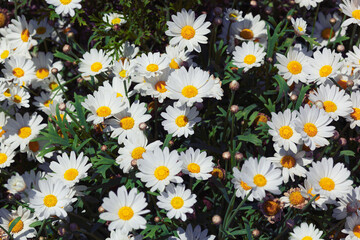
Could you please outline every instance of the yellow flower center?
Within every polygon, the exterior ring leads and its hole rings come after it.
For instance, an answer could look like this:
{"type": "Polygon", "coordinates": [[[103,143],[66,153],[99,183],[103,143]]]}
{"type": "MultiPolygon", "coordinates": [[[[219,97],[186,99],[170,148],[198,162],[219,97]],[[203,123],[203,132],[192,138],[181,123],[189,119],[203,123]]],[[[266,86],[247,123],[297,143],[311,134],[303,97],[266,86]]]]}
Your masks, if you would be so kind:
{"type": "Polygon", "coordinates": [[[198,95],[198,91],[197,88],[191,85],[187,85],[189,86],[185,86],[182,90],[182,95],[187,98],[191,98],[196,96],[198,95]]]}
{"type": "Polygon", "coordinates": [[[336,35],[335,34],[334,30],[331,30],[331,28],[324,28],[326,29],[322,30],[321,35],[323,39],[328,40],[329,38],[332,38],[336,35]],[[330,37],[330,33],[331,33],[331,37],[330,37]]]}
{"type": "Polygon", "coordinates": [[[64,174],[64,179],[68,181],[73,181],[79,174],[78,170],[74,168],[69,168],[71,169],[66,170],[64,174]]]}
{"type": "Polygon", "coordinates": [[[306,236],[301,239],[302,240],[313,240],[313,238],[309,236],[306,236]]]}
{"type": "Polygon", "coordinates": [[[22,97],[18,95],[14,95],[13,101],[16,103],[21,103],[22,99],[22,97]]]}
{"type": "Polygon", "coordinates": [[[243,29],[240,33],[240,37],[241,37],[248,40],[252,39],[254,36],[254,34],[252,30],[250,29],[243,29]]]}
{"type": "Polygon", "coordinates": [[[282,138],[287,139],[291,138],[293,135],[293,131],[291,127],[287,126],[282,126],[279,130],[279,134],[282,138]]]}
{"type": "Polygon", "coordinates": [[[125,78],[127,74],[127,71],[125,70],[123,70],[119,72],[119,76],[122,78],[125,78]]]}
{"type": "Polygon", "coordinates": [[[188,40],[193,38],[195,35],[195,29],[191,26],[187,25],[183,27],[181,31],[181,36],[186,39],[188,40]]]}
{"type": "Polygon", "coordinates": [[[200,171],[200,166],[198,164],[194,163],[189,163],[191,164],[188,164],[187,168],[189,172],[194,173],[199,173],[200,171]]]}
{"type": "Polygon", "coordinates": [[[12,72],[15,77],[19,78],[24,76],[24,72],[23,69],[19,68],[14,68],[12,72]]]}
{"type": "Polygon", "coordinates": [[[118,215],[121,220],[127,221],[131,219],[134,215],[134,212],[132,208],[127,206],[123,206],[125,207],[120,208],[118,212],[118,215]]]}
{"type": "MultiPolygon", "coordinates": [[[[310,188],[307,192],[308,194],[312,196],[312,198],[316,196],[317,195],[312,193],[313,188],[310,188]]],[[[320,196],[316,197],[315,201],[319,200],[320,198],[320,196]]]]}
{"type": "Polygon", "coordinates": [[[52,90],[56,89],[59,85],[55,82],[51,82],[50,84],[49,82],[49,88],[52,90]]]}
{"type": "Polygon", "coordinates": [[[159,180],[163,180],[167,178],[169,175],[169,169],[165,166],[160,166],[156,168],[154,172],[154,176],[159,180]]]}
{"type": "Polygon", "coordinates": [[[305,202],[305,198],[303,197],[299,191],[294,191],[296,192],[292,192],[289,196],[289,200],[291,204],[295,206],[301,204],[305,202]]]}
{"type": "Polygon", "coordinates": [[[48,194],[50,195],[46,195],[43,200],[45,206],[48,207],[52,207],[56,206],[57,202],[58,202],[57,197],[52,194],[48,194]]]}
{"type": "Polygon", "coordinates": [[[133,150],[131,154],[131,157],[134,159],[138,159],[142,158],[142,154],[147,151],[146,150],[146,149],[142,147],[137,147],[134,149],[133,150]]]}
{"type": "Polygon", "coordinates": [[[337,110],[337,106],[334,102],[330,101],[324,101],[323,103],[325,111],[328,112],[335,112],[337,110]]]}
{"type": "Polygon", "coordinates": [[[355,120],[360,120],[360,108],[353,108],[353,112],[349,115],[355,120]]]}
{"type": "Polygon", "coordinates": [[[117,92],[116,95],[117,99],[119,97],[123,97],[123,95],[121,93],[117,92]]]}
{"type": "Polygon", "coordinates": [[[0,164],[2,164],[6,162],[8,157],[7,156],[5,153],[0,153],[0,164]]]}
{"type": "Polygon", "coordinates": [[[45,68],[41,68],[37,70],[36,73],[37,78],[42,79],[43,79],[49,76],[49,70],[45,68]]]}
{"type": "Polygon", "coordinates": [[[6,96],[4,97],[11,97],[10,91],[9,87],[6,91],[5,90],[3,94],[6,96]]]}
{"type": "MultiPolygon", "coordinates": [[[[13,233],[17,233],[21,231],[23,229],[24,225],[23,221],[21,220],[19,220],[12,229],[11,232],[13,233]]],[[[13,222],[15,219],[13,219],[13,220],[9,222],[8,226],[10,229],[10,226],[13,222]]]]}
{"type": "Polygon", "coordinates": [[[0,131],[1,129],[0,134],[0,139],[3,135],[3,133],[4,135],[6,131],[0,126],[0,131]]]}
{"type": "Polygon", "coordinates": [[[328,191],[332,191],[335,187],[335,182],[331,179],[327,177],[322,177],[324,178],[320,179],[319,184],[321,188],[328,191]]]}
{"type": "Polygon", "coordinates": [[[360,20],[360,9],[356,9],[358,10],[354,10],[352,13],[352,17],[358,20],[360,20]]]}
{"type": "MultiPolygon", "coordinates": [[[[354,235],[358,238],[360,238],[360,224],[355,226],[354,225],[353,231],[354,235]]],[[[360,16],[359,17],[360,19],[360,16]]]]}
{"type": "Polygon", "coordinates": [[[237,15],[233,13],[232,13],[228,15],[230,16],[229,17],[233,18],[237,18],[237,15]]]}
{"type": "Polygon", "coordinates": [[[176,125],[179,127],[185,127],[189,121],[187,117],[188,116],[183,115],[179,115],[181,116],[178,116],[175,120],[176,125]]]}
{"type": "Polygon", "coordinates": [[[171,204],[174,209],[180,209],[184,204],[184,200],[180,197],[174,197],[173,199],[172,197],[171,204]]]}
{"type": "Polygon", "coordinates": [[[150,72],[154,72],[158,71],[159,67],[157,64],[149,64],[146,68],[146,70],[150,72]]]}
{"type": "Polygon", "coordinates": [[[255,185],[259,187],[261,187],[265,186],[267,182],[266,178],[262,175],[260,174],[258,174],[254,176],[253,180],[255,185]]]}
{"type": "Polygon", "coordinates": [[[302,65],[297,61],[290,61],[287,66],[288,69],[291,74],[296,75],[302,72],[302,65]]]}
{"type": "Polygon", "coordinates": [[[102,117],[106,117],[110,115],[111,113],[111,109],[109,107],[105,106],[102,106],[100,107],[96,110],[97,116],[102,117]]]}
{"type": "Polygon", "coordinates": [[[29,36],[30,36],[29,31],[28,29],[24,29],[21,34],[21,40],[24,42],[28,42],[29,36]]]}
{"type": "Polygon", "coordinates": [[[298,30],[301,32],[305,31],[304,30],[302,27],[298,26],[298,30]]]}
{"type": "Polygon", "coordinates": [[[70,4],[72,1],[73,0],[60,0],[61,4],[66,5],[70,4]]]}
{"type": "Polygon", "coordinates": [[[319,71],[320,78],[321,77],[325,77],[329,76],[332,72],[332,67],[330,65],[326,65],[322,67],[319,71]]]}
{"type": "Polygon", "coordinates": [[[316,126],[312,123],[306,123],[304,126],[304,132],[307,133],[308,136],[311,137],[312,137],[316,136],[318,131],[316,126]]]}
{"type": "Polygon", "coordinates": [[[18,135],[19,137],[24,139],[30,136],[32,131],[31,128],[26,126],[27,127],[23,127],[18,130],[18,135]]]}
{"type": "Polygon", "coordinates": [[[281,165],[285,168],[289,168],[288,169],[292,168],[296,165],[296,161],[292,156],[286,155],[288,156],[283,156],[280,161],[281,165]]]}
{"type": "Polygon", "coordinates": [[[40,149],[38,141],[33,141],[35,142],[29,142],[29,148],[32,152],[36,153],[37,151],[38,153],[39,147],[40,149]]]}
{"type": "Polygon", "coordinates": [[[49,99],[47,100],[43,103],[45,107],[49,107],[50,104],[53,104],[53,101],[49,99]]]}
{"type": "Polygon", "coordinates": [[[253,64],[256,60],[256,57],[254,55],[250,54],[246,56],[245,55],[244,62],[245,63],[249,65],[253,64]]]}
{"type": "Polygon", "coordinates": [[[263,208],[266,214],[270,216],[273,216],[277,214],[280,209],[280,208],[279,204],[274,201],[270,200],[269,200],[264,203],[263,208]]]}
{"type": "Polygon", "coordinates": [[[36,34],[41,35],[45,33],[46,32],[46,28],[44,27],[38,27],[36,30],[36,34]]]}
{"type": "Polygon", "coordinates": [[[4,27],[7,19],[7,17],[4,13],[0,12],[0,28],[4,27]]]}
{"type": "Polygon", "coordinates": [[[100,62],[96,62],[92,64],[91,67],[91,71],[96,72],[97,72],[102,69],[102,64],[100,62]]]}
{"type": "Polygon", "coordinates": [[[175,60],[175,58],[173,58],[170,63],[169,66],[170,68],[175,69],[179,69],[179,65],[178,64],[175,60]]]}
{"type": "Polygon", "coordinates": [[[159,81],[155,84],[155,88],[158,92],[163,93],[167,91],[166,87],[165,89],[166,85],[165,81],[159,81]]]}
{"type": "Polygon", "coordinates": [[[112,25],[119,24],[121,21],[121,19],[117,17],[118,18],[114,18],[111,22],[112,25]]]}
{"type": "Polygon", "coordinates": [[[133,118],[131,117],[125,117],[121,119],[120,122],[120,126],[124,129],[126,130],[134,128],[133,127],[135,122],[133,118]]]}
{"type": "Polygon", "coordinates": [[[248,190],[252,189],[252,187],[248,186],[249,185],[244,182],[242,181],[241,180],[240,184],[243,189],[247,191],[248,190]]]}
{"type": "Polygon", "coordinates": [[[9,54],[9,50],[5,50],[1,53],[1,57],[0,55],[1,59],[3,59],[7,58],[9,54]]]}

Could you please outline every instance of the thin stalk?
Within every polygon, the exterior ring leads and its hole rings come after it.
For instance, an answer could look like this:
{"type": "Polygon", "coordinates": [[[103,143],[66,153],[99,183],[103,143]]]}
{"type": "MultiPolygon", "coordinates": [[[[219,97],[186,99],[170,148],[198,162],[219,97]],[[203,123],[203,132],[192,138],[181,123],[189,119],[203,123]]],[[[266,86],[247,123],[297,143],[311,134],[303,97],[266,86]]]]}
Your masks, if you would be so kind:
{"type": "Polygon", "coordinates": [[[43,221],[39,230],[37,234],[36,239],[40,239],[39,238],[42,232],[45,225],[46,225],[47,219],[43,220],[43,221]]]}
{"type": "Polygon", "coordinates": [[[226,223],[224,228],[227,229],[230,224],[231,224],[232,220],[233,220],[240,209],[245,203],[250,195],[251,195],[252,191],[251,189],[250,191],[247,195],[237,207],[234,211],[232,215],[230,216],[228,221],[226,223]]]}
{"type": "Polygon", "coordinates": [[[353,45],[353,40],[354,40],[357,28],[357,24],[353,24],[353,29],[349,44],[349,48],[350,50],[353,45]]]}

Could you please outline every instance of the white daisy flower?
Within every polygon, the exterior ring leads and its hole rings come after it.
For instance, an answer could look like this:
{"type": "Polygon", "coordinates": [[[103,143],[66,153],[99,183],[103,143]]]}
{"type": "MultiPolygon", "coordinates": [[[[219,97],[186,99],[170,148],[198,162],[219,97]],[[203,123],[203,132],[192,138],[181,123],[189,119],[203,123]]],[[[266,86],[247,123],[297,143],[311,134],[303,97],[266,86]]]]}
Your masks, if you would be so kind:
{"type": "Polygon", "coordinates": [[[39,52],[37,56],[38,57],[36,57],[32,59],[34,63],[35,67],[35,78],[37,81],[41,81],[49,76],[51,72],[54,68],[58,69],[58,71],[62,71],[63,65],[60,61],[54,63],[52,58],[54,58],[52,53],[48,52],[46,54],[43,52],[39,52]]]}
{"type": "Polygon", "coordinates": [[[186,230],[186,232],[183,228],[179,227],[176,232],[179,237],[171,237],[167,240],[215,240],[216,236],[214,235],[209,235],[208,237],[208,229],[206,229],[202,231],[200,225],[198,225],[193,229],[192,225],[190,224],[188,224],[186,230]]]}
{"type": "Polygon", "coordinates": [[[338,198],[340,199],[336,202],[336,208],[334,208],[332,216],[333,217],[337,220],[345,219],[347,217],[352,215],[353,213],[360,214],[360,187],[355,187],[357,188],[352,188],[351,192],[342,198],[338,198]]]}
{"type": "Polygon", "coordinates": [[[49,115],[51,114],[50,109],[49,107],[55,102],[62,102],[63,100],[63,98],[61,94],[53,92],[46,92],[42,91],[40,94],[40,96],[36,96],[34,97],[35,101],[34,100],[33,105],[37,107],[40,110],[49,115]]]}
{"type": "Polygon", "coordinates": [[[6,62],[4,61],[13,55],[13,50],[12,50],[8,41],[6,38],[1,38],[0,43],[0,64],[6,62]]]}
{"type": "Polygon", "coordinates": [[[239,21],[243,19],[243,12],[232,8],[227,8],[224,13],[224,18],[229,21],[236,22],[234,21],[239,21]]]}
{"type": "Polygon", "coordinates": [[[15,240],[26,240],[29,238],[37,237],[36,236],[37,233],[34,227],[30,227],[30,225],[36,221],[36,220],[33,214],[27,209],[22,207],[22,206],[18,206],[17,210],[13,210],[10,213],[7,209],[3,208],[0,211],[0,220],[1,224],[0,224],[3,229],[9,230],[10,226],[13,222],[13,221],[19,217],[21,217],[19,221],[14,226],[11,231],[12,238],[15,240]]]}
{"type": "Polygon", "coordinates": [[[300,144],[301,136],[295,129],[295,121],[298,117],[298,112],[296,111],[291,112],[291,109],[287,109],[282,113],[281,111],[277,114],[273,112],[271,114],[272,116],[271,121],[266,121],[270,128],[268,133],[273,136],[272,140],[281,147],[283,147],[287,152],[290,148],[293,152],[297,152],[297,144],[300,144]]]}
{"type": "Polygon", "coordinates": [[[23,107],[25,108],[29,108],[30,107],[29,102],[30,96],[31,98],[30,93],[23,88],[21,87],[13,87],[10,91],[11,97],[8,98],[8,101],[9,105],[14,105],[19,109],[23,107]]]}
{"type": "Polygon", "coordinates": [[[330,14],[330,13],[325,16],[322,12],[319,12],[318,19],[318,21],[316,21],[315,26],[313,37],[315,37],[318,43],[322,46],[327,46],[329,42],[334,42],[338,36],[340,37],[345,35],[346,34],[346,30],[347,28],[341,25],[342,21],[341,17],[336,13],[332,14],[330,14]],[[336,23],[332,25],[329,20],[333,18],[336,20],[336,23]]]}
{"type": "Polygon", "coordinates": [[[203,102],[203,97],[209,97],[209,94],[214,86],[215,81],[209,77],[209,73],[204,71],[199,68],[195,68],[191,67],[187,71],[185,67],[181,67],[180,69],[171,73],[167,82],[167,88],[171,93],[170,98],[177,100],[180,100],[175,104],[179,107],[184,104],[187,104],[188,107],[190,107],[196,102],[203,102]]]}
{"type": "Polygon", "coordinates": [[[59,15],[65,16],[70,15],[72,18],[75,14],[75,9],[80,9],[82,8],[81,3],[80,5],[81,0],[46,0],[47,3],[55,6],[55,12],[59,15]]]}
{"type": "Polygon", "coordinates": [[[315,81],[318,85],[322,84],[327,80],[330,78],[335,77],[337,73],[343,65],[343,63],[339,61],[341,60],[341,55],[325,47],[321,53],[318,49],[313,55],[313,59],[311,59],[310,63],[311,67],[304,69],[309,75],[309,82],[315,81]]]}
{"type": "Polygon", "coordinates": [[[267,37],[267,32],[266,25],[265,21],[261,20],[261,19],[260,15],[253,16],[252,13],[249,13],[245,15],[243,19],[238,22],[234,22],[231,26],[232,30],[231,30],[234,34],[235,38],[240,40],[243,41],[251,41],[258,42],[262,45],[264,46],[266,45],[267,37]]]}
{"type": "Polygon", "coordinates": [[[202,14],[195,20],[195,13],[191,10],[187,11],[183,8],[182,11],[177,13],[177,15],[172,15],[171,17],[173,21],[166,21],[169,29],[164,33],[168,36],[173,37],[170,41],[170,45],[173,46],[179,45],[179,49],[184,49],[186,46],[188,51],[192,52],[194,50],[197,52],[201,52],[201,48],[199,43],[203,44],[207,44],[207,39],[206,35],[210,32],[209,27],[212,24],[209,22],[205,22],[206,14],[202,14]]]}
{"type": "Polygon", "coordinates": [[[40,155],[40,151],[44,149],[44,146],[49,142],[45,140],[42,140],[38,141],[33,141],[29,142],[25,149],[22,151],[20,152],[26,152],[28,160],[36,160],[41,163],[44,163],[45,161],[45,157],[49,158],[54,154],[51,152],[49,152],[42,156],[38,156],[40,155]]]}
{"type": "Polygon", "coordinates": [[[302,196],[301,189],[302,188],[292,188],[287,192],[285,192],[283,197],[280,198],[280,201],[284,203],[284,207],[291,207],[295,208],[300,209],[304,208],[308,202],[306,198],[302,196]]]}
{"type": "Polygon", "coordinates": [[[309,98],[312,102],[320,101],[323,103],[325,112],[332,118],[336,121],[340,118],[338,116],[345,117],[349,116],[352,111],[352,103],[348,94],[342,88],[341,90],[335,85],[331,86],[327,85],[321,85],[312,93],[310,93],[309,98]]]}
{"type": "Polygon", "coordinates": [[[145,135],[141,132],[138,132],[132,131],[128,133],[128,139],[124,139],[124,147],[121,147],[118,151],[119,155],[116,159],[116,161],[120,166],[124,173],[127,173],[133,168],[131,164],[132,160],[137,160],[142,159],[142,155],[147,151],[152,151],[156,148],[161,147],[159,146],[163,143],[161,141],[157,140],[149,144],[147,139],[145,135]]]}
{"type": "Polygon", "coordinates": [[[131,106],[113,116],[116,118],[112,118],[105,121],[105,124],[109,126],[105,129],[112,132],[111,137],[114,138],[118,137],[118,142],[119,144],[123,142],[125,138],[129,138],[128,135],[130,132],[134,132],[139,133],[140,131],[139,124],[147,121],[151,118],[151,114],[145,114],[147,110],[144,103],[140,103],[139,101],[135,101],[131,106]]]}
{"type": "Polygon", "coordinates": [[[295,0],[295,3],[299,4],[300,7],[304,7],[308,10],[310,10],[310,8],[314,8],[318,5],[317,4],[322,2],[324,0],[295,0]]]}
{"type": "Polygon", "coordinates": [[[120,229],[115,230],[110,232],[110,237],[105,239],[106,240],[141,240],[143,239],[141,235],[135,236],[131,235],[133,234],[124,233],[124,231],[120,229]]]}
{"type": "Polygon", "coordinates": [[[14,80],[14,83],[31,82],[32,79],[35,78],[35,68],[32,61],[23,57],[24,56],[14,55],[5,61],[5,69],[2,69],[5,79],[9,81],[14,80]]]}
{"type": "Polygon", "coordinates": [[[45,39],[50,37],[52,33],[53,31],[54,33],[54,28],[48,23],[48,19],[46,17],[39,22],[36,20],[30,20],[30,24],[33,25],[34,29],[35,29],[36,33],[34,37],[36,38],[45,39]]]}
{"type": "MultiPolygon", "coordinates": [[[[120,25],[120,26],[126,23],[127,22],[122,14],[116,13],[108,13],[103,16],[102,20],[110,25],[120,25]]],[[[110,30],[112,28],[108,26],[104,29],[106,30],[110,30]]]]}
{"type": "Polygon", "coordinates": [[[339,6],[343,13],[349,17],[351,17],[350,18],[344,21],[343,26],[347,26],[353,23],[356,24],[360,25],[360,0],[343,0],[343,3],[339,5],[339,6]]]}
{"type": "Polygon", "coordinates": [[[7,113],[3,112],[0,112],[0,143],[2,143],[5,138],[5,135],[4,135],[6,131],[5,132],[4,126],[5,126],[7,122],[10,117],[5,114],[7,113]]]}
{"type": "MultiPolygon", "coordinates": [[[[315,198],[315,199],[311,204],[314,209],[319,208],[322,210],[326,211],[327,209],[327,205],[325,204],[331,204],[336,203],[330,199],[326,196],[322,195],[320,195],[315,198]]],[[[312,186],[306,178],[304,181],[304,186],[300,185],[298,186],[300,187],[302,196],[308,200],[310,200],[316,196],[317,194],[312,186]]]]}
{"type": "Polygon", "coordinates": [[[119,51],[119,59],[123,60],[128,59],[129,61],[135,58],[139,51],[139,47],[136,47],[135,44],[131,44],[127,41],[126,41],[120,46],[119,51]]]}
{"type": "Polygon", "coordinates": [[[346,118],[347,121],[350,122],[350,128],[353,129],[357,126],[360,127],[360,91],[356,91],[351,93],[352,111],[346,118]]]}
{"type": "Polygon", "coordinates": [[[98,124],[102,122],[106,119],[122,111],[125,107],[125,103],[118,100],[116,96],[118,95],[113,92],[108,92],[103,89],[99,89],[99,91],[95,91],[92,96],[90,93],[82,104],[83,107],[90,111],[89,115],[86,120],[95,124],[98,124]]]}
{"type": "MultiPolygon", "coordinates": [[[[168,67],[161,75],[148,79],[144,85],[142,85],[143,89],[140,90],[140,93],[145,91],[145,95],[152,96],[153,98],[157,98],[160,103],[161,103],[172,94],[166,89],[168,78],[169,78],[170,70],[168,67]]],[[[140,87],[140,84],[136,85],[140,87]]]]}
{"type": "Polygon", "coordinates": [[[192,207],[196,202],[196,195],[192,193],[190,189],[185,189],[185,185],[179,183],[176,187],[174,184],[170,183],[171,184],[167,185],[165,191],[161,192],[159,196],[157,196],[158,201],[157,204],[158,207],[167,211],[167,217],[170,219],[174,218],[176,219],[180,219],[185,222],[187,218],[186,214],[195,212],[192,207]]]}
{"type": "MultiPolygon", "coordinates": [[[[243,172],[238,170],[235,166],[233,169],[233,173],[234,177],[231,181],[234,185],[234,187],[236,190],[236,197],[239,197],[243,199],[248,195],[252,188],[243,181],[243,172]]],[[[254,199],[253,194],[251,193],[248,198],[249,201],[253,201],[254,199]]]]}
{"type": "Polygon", "coordinates": [[[111,231],[117,229],[121,229],[124,233],[128,233],[134,229],[145,229],[147,223],[144,217],[140,216],[151,211],[143,209],[148,205],[145,198],[145,194],[142,192],[138,193],[138,191],[136,188],[132,188],[128,194],[127,189],[123,186],[119,188],[118,187],[116,195],[112,190],[109,194],[109,197],[105,197],[103,200],[102,206],[105,210],[105,212],[100,214],[99,218],[108,221],[112,221],[107,228],[111,231]]]}
{"type": "Polygon", "coordinates": [[[307,83],[309,76],[305,69],[310,67],[309,64],[310,58],[307,56],[302,52],[297,50],[292,47],[291,46],[286,56],[282,55],[283,54],[276,53],[278,63],[274,65],[279,69],[279,74],[286,80],[288,85],[290,86],[294,83],[299,83],[299,81],[305,83],[307,83]]]}
{"type": "Polygon", "coordinates": [[[189,51],[185,51],[185,49],[180,48],[179,44],[173,47],[173,46],[168,45],[167,47],[166,45],[166,53],[167,57],[172,61],[169,64],[169,68],[172,70],[178,69],[186,63],[190,63],[193,56],[192,55],[191,56],[189,51]]]}
{"type": "Polygon", "coordinates": [[[58,102],[56,101],[49,105],[49,117],[52,117],[58,120],[57,115],[57,111],[59,111],[59,113],[61,120],[62,121],[66,120],[68,122],[72,122],[72,120],[68,113],[67,112],[63,110],[59,110],[59,104],[64,103],[67,111],[74,113],[76,112],[74,105],[73,105],[69,102],[63,103],[65,102],[58,102]]]}
{"type": "Polygon", "coordinates": [[[111,59],[102,49],[98,50],[93,48],[89,51],[91,52],[86,52],[80,60],[79,66],[79,70],[82,74],[84,76],[94,76],[102,72],[105,72],[110,65],[111,59]]]}
{"type": "Polygon", "coordinates": [[[60,218],[65,218],[67,215],[67,213],[71,208],[70,204],[76,201],[76,198],[73,198],[74,192],[71,192],[70,188],[61,181],[57,181],[51,178],[46,179],[48,180],[39,180],[38,184],[39,190],[33,188],[29,193],[29,206],[35,210],[35,214],[39,220],[47,219],[51,216],[56,216],[60,218]]]}
{"type": "Polygon", "coordinates": [[[57,157],[57,161],[52,161],[48,167],[54,172],[50,174],[54,179],[58,179],[66,185],[70,187],[74,185],[87,176],[87,171],[91,168],[92,164],[88,162],[88,157],[83,155],[82,151],[77,158],[73,150],[70,154],[70,156],[64,152],[61,157],[59,154],[57,157]]]}
{"type": "Polygon", "coordinates": [[[67,88],[65,85],[66,83],[63,79],[61,75],[61,74],[58,73],[56,76],[52,74],[49,75],[49,77],[44,79],[40,81],[33,81],[32,83],[32,87],[35,88],[40,87],[42,90],[50,92],[54,92],[57,94],[63,94],[59,85],[59,83],[66,92],[67,88]]]}
{"type": "Polygon", "coordinates": [[[45,179],[47,173],[39,171],[35,172],[36,171],[32,170],[29,172],[25,172],[22,176],[26,184],[26,193],[27,193],[31,192],[32,189],[40,190],[39,185],[39,181],[45,179]]]}
{"type": "Polygon", "coordinates": [[[207,157],[206,151],[200,152],[200,149],[196,149],[195,152],[193,148],[189,148],[186,152],[181,152],[180,159],[181,162],[182,160],[182,172],[189,175],[191,177],[193,177],[199,180],[206,180],[210,178],[212,176],[211,173],[215,164],[212,162],[213,158],[212,156],[207,157]]]}
{"type": "Polygon", "coordinates": [[[259,163],[257,158],[250,158],[242,165],[243,181],[250,187],[252,187],[252,194],[255,199],[260,201],[266,196],[265,191],[268,191],[274,194],[281,194],[279,187],[282,183],[282,178],[280,169],[276,169],[274,165],[264,157],[260,158],[259,163]]]}
{"type": "Polygon", "coordinates": [[[161,56],[159,52],[154,52],[156,53],[149,52],[147,55],[143,53],[142,55],[137,57],[135,60],[135,67],[138,74],[147,78],[153,77],[163,73],[163,70],[168,67],[170,61],[165,54],[161,56]]]}
{"type": "Polygon", "coordinates": [[[329,141],[325,138],[329,138],[333,136],[335,128],[336,127],[328,125],[333,121],[326,112],[322,109],[320,109],[315,106],[310,107],[309,105],[305,105],[305,107],[300,107],[299,112],[300,112],[297,118],[294,123],[295,125],[295,130],[300,133],[305,145],[309,147],[311,150],[315,150],[316,147],[321,147],[329,144],[329,141]]]}
{"type": "Polygon", "coordinates": [[[16,153],[14,150],[16,149],[14,147],[3,144],[0,144],[0,172],[2,167],[3,168],[10,166],[14,161],[14,159],[13,159],[16,153]]]}
{"type": "Polygon", "coordinates": [[[309,182],[314,188],[314,192],[328,197],[333,200],[338,197],[343,197],[347,194],[351,192],[351,185],[354,181],[348,179],[350,175],[350,171],[345,167],[343,163],[338,163],[334,166],[332,157],[328,159],[324,158],[322,160],[317,162],[313,162],[307,174],[307,178],[309,182]]]}
{"type": "Polygon", "coordinates": [[[169,134],[173,134],[173,136],[177,136],[179,137],[184,135],[186,139],[190,135],[194,134],[193,126],[194,128],[195,124],[201,121],[201,117],[198,117],[199,113],[195,107],[190,108],[185,105],[178,107],[174,104],[174,107],[169,105],[166,109],[166,112],[161,113],[161,116],[165,119],[162,123],[164,128],[169,134]]]}
{"type": "MultiPolygon", "coordinates": [[[[350,63],[354,74],[358,73],[360,70],[360,44],[357,48],[357,46],[353,46],[353,51],[348,51],[347,54],[347,59],[348,63],[350,63]]],[[[1,49],[0,51],[1,53],[1,49]]]]}
{"type": "Polygon", "coordinates": [[[304,35],[306,33],[307,23],[303,18],[297,18],[296,20],[293,18],[291,18],[291,22],[294,29],[296,35],[299,36],[304,35]]]}
{"type": "Polygon", "coordinates": [[[150,188],[151,187],[150,191],[154,192],[158,189],[161,193],[170,182],[178,183],[182,183],[183,179],[177,175],[181,170],[182,162],[178,161],[179,160],[179,156],[176,150],[169,152],[169,150],[166,146],[163,151],[159,148],[155,148],[155,150],[146,152],[142,154],[143,159],[139,159],[137,163],[140,172],[136,173],[136,177],[141,179],[140,180],[146,183],[146,187],[150,188]]]}
{"type": "Polygon", "coordinates": [[[4,187],[8,189],[7,193],[8,192],[14,194],[23,192],[26,188],[26,184],[22,176],[19,175],[19,173],[15,173],[15,175],[11,176],[8,180],[6,184],[4,184],[4,187]]]}
{"type": "Polygon", "coordinates": [[[346,218],[345,227],[346,228],[342,230],[343,233],[348,234],[344,239],[347,240],[356,240],[360,239],[360,216],[359,216],[355,213],[350,216],[346,218]]]}
{"type": "Polygon", "coordinates": [[[312,223],[308,224],[306,222],[302,222],[300,226],[295,227],[291,233],[290,232],[290,236],[289,240],[323,240],[321,237],[323,233],[323,231],[321,231],[315,227],[312,223]]]}
{"type": "Polygon", "coordinates": [[[264,62],[264,58],[266,54],[266,53],[263,47],[262,47],[258,44],[251,41],[247,42],[243,42],[241,47],[237,46],[236,45],[235,50],[233,53],[233,64],[240,68],[244,68],[243,72],[247,72],[250,69],[254,67],[260,67],[264,62]]]}
{"type": "Polygon", "coordinates": [[[133,62],[131,62],[127,59],[123,60],[125,61],[119,60],[121,61],[115,61],[113,67],[112,65],[112,70],[114,74],[116,77],[121,79],[122,80],[127,79],[133,74],[134,70],[133,62]]]}
{"type": "Polygon", "coordinates": [[[41,124],[43,118],[35,112],[30,117],[28,111],[22,117],[20,113],[16,113],[16,119],[9,119],[5,127],[4,127],[6,131],[5,135],[7,138],[4,143],[11,145],[15,148],[20,146],[20,150],[25,150],[26,146],[32,139],[36,138],[42,129],[46,127],[46,124],[41,124]]]}

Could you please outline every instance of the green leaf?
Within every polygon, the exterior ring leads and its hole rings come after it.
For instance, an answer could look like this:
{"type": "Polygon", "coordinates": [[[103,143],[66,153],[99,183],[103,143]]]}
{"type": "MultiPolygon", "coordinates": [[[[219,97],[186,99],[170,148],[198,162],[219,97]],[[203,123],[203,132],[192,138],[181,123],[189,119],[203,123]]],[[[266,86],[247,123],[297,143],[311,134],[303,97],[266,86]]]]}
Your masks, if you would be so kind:
{"type": "Polygon", "coordinates": [[[276,75],[275,77],[274,75],[275,80],[278,82],[279,86],[279,93],[276,100],[275,99],[275,103],[278,103],[285,94],[285,97],[287,97],[287,94],[289,90],[289,88],[286,82],[280,75],[276,75]]]}
{"type": "Polygon", "coordinates": [[[163,144],[162,150],[163,149],[166,147],[168,147],[169,141],[171,140],[172,136],[172,134],[167,134],[167,135],[163,144]]]}
{"type": "Polygon", "coordinates": [[[300,36],[306,41],[311,44],[313,45],[320,46],[320,45],[316,40],[316,38],[310,38],[312,37],[305,35],[300,36]]]}
{"type": "Polygon", "coordinates": [[[355,152],[354,152],[350,150],[344,150],[340,152],[339,156],[348,156],[355,157],[355,152]]]}
{"type": "Polygon", "coordinates": [[[67,61],[74,62],[75,60],[75,59],[69,56],[64,53],[60,52],[56,50],[55,54],[53,55],[56,57],[67,61]]]}
{"type": "Polygon", "coordinates": [[[15,226],[21,219],[21,216],[18,217],[12,221],[9,227],[8,233],[9,232],[10,234],[12,230],[15,226]]]}
{"type": "Polygon", "coordinates": [[[236,136],[236,139],[241,141],[248,142],[249,142],[255,145],[256,146],[260,146],[262,145],[262,141],[256,136],[258,135],[253,134],[249,134],[247,135],[240,135],[236,136]]]}

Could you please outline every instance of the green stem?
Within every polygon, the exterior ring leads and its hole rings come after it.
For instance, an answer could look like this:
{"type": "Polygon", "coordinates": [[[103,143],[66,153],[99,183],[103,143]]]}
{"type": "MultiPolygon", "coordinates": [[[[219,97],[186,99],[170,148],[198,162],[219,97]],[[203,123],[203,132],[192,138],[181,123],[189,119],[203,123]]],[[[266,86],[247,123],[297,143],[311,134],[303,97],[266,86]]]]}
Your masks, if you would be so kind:
{"type": "Polygon", "coordinates": [[[353,41],[355,37],[357,26],[357,24],[353,24],[353,29],[352,34],[350,38],[349,48],[350,50],[353,45],[353,41]]]}
{"type": "Polygon", "coordinates": [[[39,230],[37,234],[36,239],[39,239],[40,236],[45,225],[46,225],[47,219],[43,220],[43,221],[39,230]]]}

